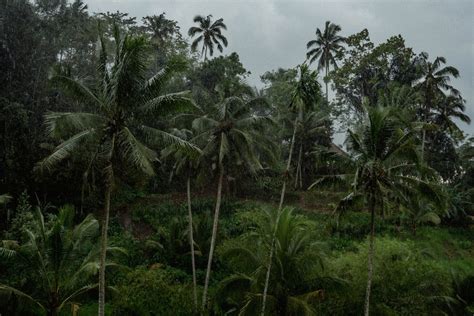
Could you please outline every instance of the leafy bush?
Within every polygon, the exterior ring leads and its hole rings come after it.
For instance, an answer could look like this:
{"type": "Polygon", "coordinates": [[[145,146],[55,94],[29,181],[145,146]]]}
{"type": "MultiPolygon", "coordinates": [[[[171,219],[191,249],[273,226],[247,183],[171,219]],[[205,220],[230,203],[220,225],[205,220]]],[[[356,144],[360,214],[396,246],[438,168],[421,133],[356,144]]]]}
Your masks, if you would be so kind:
{"type": "Polygon", "coordinates": [[[192,286],[182,285],[177,282],[182,276],[174,270],[162,269],[161,268],[151,269],[139,268],[127,274],[123,281],[118,287],[118,294],[113,303],[114,307],[113,315],[123,315],[132,316],[137,315],[141,316],[154,315],[169,315],[171,311],[173,315],[193,315],[192,290],[192,286]]]}
{"type": "MultiPolygon", "coordinates": [[[[371,306],[373,314],[380,315],[424,315],[429,313],[432,308],[432,296],[437,295],[445,295],[449,293],[451,280],[448,271],[443,270],[436,262],[428,258],[423,257],[417,249],[413,241],[401,241],[391,238],[383,237],[376,239],[376,248],[374,268],[374,277],[372,287],[371,306]]],[[[357,252],[342,254],[329,264],[333,273],[349,282],[350,286],[347,293],[334,294],[328,297],[324,307],[334,315],[361,315],[367,278],[367,264],[368,242],[364,242],[358,246],[357,252]]]]}

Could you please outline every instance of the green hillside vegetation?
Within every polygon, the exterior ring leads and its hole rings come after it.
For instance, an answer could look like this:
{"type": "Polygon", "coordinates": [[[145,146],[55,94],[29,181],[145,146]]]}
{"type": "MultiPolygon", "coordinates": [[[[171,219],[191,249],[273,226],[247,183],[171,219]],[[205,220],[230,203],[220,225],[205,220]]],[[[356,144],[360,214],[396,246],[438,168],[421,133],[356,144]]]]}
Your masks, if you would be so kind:
{"type": "Polygon", "coordinates": [[[460,122],[470,123],[466,101],[454,85],[461,72],[445,59],[407,46],[401,34],[374,45],[367,29],[348,35],[341,26],[329,21],[316,28],[315,34],[301,50],[301,63],[289,69],[278,68],[261,74],[261,89],[248,84],[249,74],[237,52],[228,52],[228,34],[239,29],[212,15],[190,17],[194,24],[186,31],[164,13],[143,17],[141,21],[122,12],[92,14],[81,0],[0,1],[0,241],[0,315],[137,315],[445,315],[466,316],[474,313],[474,139],[459,127],[460,122]],[[335,143],[343,134],[344,144],[335,143]]]}

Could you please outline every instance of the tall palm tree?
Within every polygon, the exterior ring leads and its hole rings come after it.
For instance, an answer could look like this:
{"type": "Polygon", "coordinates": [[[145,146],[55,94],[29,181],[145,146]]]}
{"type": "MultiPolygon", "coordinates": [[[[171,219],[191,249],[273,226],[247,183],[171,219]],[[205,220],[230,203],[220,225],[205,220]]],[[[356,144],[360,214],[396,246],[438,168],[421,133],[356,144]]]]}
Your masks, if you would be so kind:
{"type": "Polygon", "coordinates": [[[203,159],[210,160],[218,171],[218,177],[217,194],[212,233],[202,301],[203,310],[207,303],[207,294],[217,234],[219,214],[221,204],[223,179],[226,172],[233,163],[248,169],[252,174],[263,168],[257,152],[266,152],[270,157],[272,152],[269,142],[265,140],[263,129],[265,125],[272,121],[270,117],[254,115],[252,111],[253,104],[260,104],[260,99],[252,99],[247,101],[239,97],[228,97],[218,104],[207,114],[194,120],[193,127],[197,132],[196,138],[197,143],[203,142],[203,159]]]}
{"type": "MultiPolygon", "coordinates": [[[[26,301],[43,310],[49,315],[57,315],[66,305],[76,302],[79,296],[97,287],[97,283],[91,282],[98,271],[99,251],[95,246],[99,233],[99,223],[90,213],[78,226],[73,224],[74,211],[72,207],[67,206],[60,209],[57,217],[53,219],[51,223],[46,222],[38,206],[35,210],[32,228],[26,231],[27,239],[25,243],[21,245],[13,241],[2,241],[0,248],[0,257],[12,257],[17,259],[23,273],[28,273],[29,279],[40,278],[35,284],[41,286],[41,290],[28,294],[21,289],[0,283],[0,294],[13,295],[26,301]]],[[[109,252],[117,249],[108,248],[109,252]]]]}
{"type": "MultiPolygon", "coordinates": [[[[390,107],[366,107],[366,113],[363,121],[356,131],[349,130],[347,141],[349,151],[349,155],[340,155],[341,163],[351,167],[353,171],[347,174],[333,176],[334,178],[347,180],[351,185],[350,194],[341,201],[345,203],[358,197],[364,197],[371,216],[370,225],[368,264],[368,275],[364,311],[364,315],[369,316],[370,299],[373,270],[375,231],[375,218],[377,210],[383,210],[385,201],[392,196],[396,196],[404,192],[420,190],[430,194],[432,200],[442,201],[442,197],[434,190],[430,184],[421,178],[420,167],[412,130],[407,129],[405,123],[398,118],[399,109],[390,107]]],[[[321,178],[312,186],[322,183],[321,178]]],[[[427,173],[430,169],[426,168],[422,172],[427,173]]]]}
{"type": "Polygon", "coordinates": [[[332,64],[333,68],[337,68],[335,56],[336,53],[341,50],[342,46],[346,39],[338,34],[341,30],[340,26],[329,21],[326,20],[324,32],[322,32],[318,27],[316,30],[316,39],[312,40],[307,43],[307,58],[312,63],[318,60],[318,71],[325,69],[326,79],[325,77],[326,93],[326,101],[328,102],[328,77],[329,68],[332,64]]]}
{"type": "Polygon", "coordinates": [[[299,184],[300,179],[302,183],[302,174],[301,170],[303,149],[307,134],[310,133],[321,132],[322,129],[315,130],[316,126],[321,127],[321,113],[316,114],[317,109],[318,104],[321,99],[320,85],[317,79],[317,72],[311,71],[307,64],[299,65],[299,78],[296,86],[293,92],[292,100],[289,108],[297,113],[297,118],[295,119],[294,128],[297,132],[297,142],[299,142],[299,148],[296,171],[295,184],[297,188],[299,184]],[[309,131],[304,129],[310,127],[309,131]]]}
{"type": "Polygon", "coordinates": [[[143,37],[121,36],[115,26],[115,53],[112,64],[108,63],[110,57],[107,53],[103,37],[100,38],[99,81],[94,85],[89,87],[79,80],[65,75],[56,75],[53,80],[74,95],[78,101],[82,101],[95,110],[91,113],[47,113],[45,119],[50,135],[61,142],[48,157],[39,163],[40,169],[50,169],[69,156],[78,154],[78,148],[92,153],[88,159],[88,167],[85,173],[86,178],[91,168],[99,168],[103,174],[105,193],[102,221],[100,269],[99,274],[99,316],[104,316],[105,296],[105,266],[111,195],[116,171],[115,164],[129,167],[149,175],[154,174],[153,163],[156,159],[156,153],[135,137],[140,135],[146,142],[155,146],[172,143],[187,147],[193,147],[189,143],[165,131],[142,125],[139,120],[142,113],[152,114],[162,114],[193,107],[193,103],[184,92],[172,93],[161,95],[164,85],[171,77],[174,72],[182,68],[183,64],[171,63],[151,78],[146,79],[148,42],[143,37]]]}
{"type": "Polygon", "coordinates": [[[271,209],[265,209],[262,217],[255,219],[257,227],[243,237],[239,245],[228,249],[224,254],[227,261],[231,263],[240,258],[246,258],[245,263],[239,262],[239,271],[222,281],[219,288],[220,305],[225,308],[237,308],[240,315],[253,315],[262,302],[262,291],[264,290],[267,270],[268,253],[275,237],[273,263],[273,268],[270,279],[271,286],[268,295],[268,309],[271,315],[314,315],[315,311],[310,301],[321,298],[323,293],[321,286],[315,286],[316,280],[322,280],[319,273],[314,273],[323,269],[323,255],[317,244],[311,240],[311,224],[303,217],[295,214],[291,208],[283,208],[283,210],[271,209]]]}
{"type": "MultiPolygon", "coordinates": [[[[320,92],[320,86],[317,80],[317,73],[313,71],[310,71],[309,67],[304,63],[299,66],[299,78],[293,90],[289,107],[290,110],[298,112],[293,124],[293,132],[290,144],[290,148],[285,171],[278,210],[278,213],[282,211],[286,190],[287,183],[291,165],[297,133],[298,130],[304,120],[304,113],[315,109],[316,105],[319,100],[320,92]]],[[[267,269],[262,298],[262,304],[261,315],[263,316],[265,313],[268,289],[270,284],[270,280],[276,236],[274,236],[271,243],[267,269]]],[[[302,148],[301,144],[299,155],[298,153],[297,174],[301,170],[302,148]]]]}
{"type": "MultiPolygon", "coordinates": [[[[420,92],[423,98],[423,106],[421,110],[422,121],[429,122],[431,118],[431,111],[435,106],[438,99],[443,96],[446,91],[455,96],[459,96],[459,91],[454,88],[450,83],[451,77],[455,78],[459,77],[459,71],[455,68],[451,66],[442,66],[447,63],[445,57],[436,57],[434,61],[430,63],[428,53],[424,52],[420,54],[419,64],[420,76],[419,82],[416,85],[420,92]]],[[[426,138],[426,130],[424,129],[422,133],[422,157],[424,157],[426,138]]]]}
{"type": "Polygon", "coordinates": [[[222,30],[226,30],[227,28],[223,21],[223,17],[213,22],[211,21],[212,15],[209,15],[206,17],[199,15],[194,17],[193,21],[199,25],[197,26],[189,27],[188,34],[191,38],[199,34],[199,35],[192,43],[191,48],[194,52],[201,41],[202,43],[202,48],[201,55],[206,61],[208,50],[211,57],[214,51],[214,46],[215,44],[220,52],[224,51],[223,50],[223,46],[227,47],[228,43],[226,37],[222,35],[222,30]]]}
{"type": "MultiPolygon", "coordinates": [[[[185,173],[186,177],[187,206],[188,208],[188,234],[191,254],[191,258],[193,282],[193,298],[196,311],[198,311],[197,286],[196,274],[195,253],[193,231],[194,229],[192,212],[191,191],[191,178],[199,163],[199,159],[202,152],[199,148],[195,147],[193,150],[189,150],[180,146],[172,145],[163,151],[163,156],[173,156],[175,161],[174,170],[175,173],[185,173]]],[[[180,138],[192,141],[193,135],[192,130],[176,130],[176,133],[180,138]]]]}

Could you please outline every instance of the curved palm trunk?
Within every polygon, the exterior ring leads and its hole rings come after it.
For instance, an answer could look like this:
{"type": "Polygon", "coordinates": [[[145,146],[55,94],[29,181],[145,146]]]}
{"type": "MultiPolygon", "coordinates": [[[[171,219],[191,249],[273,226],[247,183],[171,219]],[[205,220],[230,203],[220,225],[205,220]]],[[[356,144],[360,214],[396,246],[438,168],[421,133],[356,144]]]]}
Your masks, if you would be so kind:
{"type": "Polygon", "coordinates": [[[219,167],[220,170],[218,183],[216,204],[215,209],[212,234],[209,254],[207,267],[204,287],[202,299],[202,308],[204,311],[206,306],[207,300],[207,294],[210,276],[212,264],[212,262],[215,246],[217,234],[219,214],[221,203],[222,187],[224,171],[224,166],[223,168],[222,162],[219,167]]]}
{"type": "Polygon", "coordinates": [[[195,257],[194,248],[193,229],[192,208],[191,201],[190,178],[188,175],[187,182],[187,200],[188,206],[189,228],[189,238],[191,253],[192,268],[193,284],[193,296],[195,309],[197,310],[198,305],[197,298],[197,285],[196,278],[195,257]]]}
{"type": "Polygon", "coordinates": [[[277,220],[275,224],[275,229],[272,238],[271,247],[269,257],[269,261],[265,279],[264,290],[263,292],[261,316],[264,316],[265,313],[266,303],[268,293],[269,281],[271,272],[272,262],[273,258],[276,239],[276,232],[277,226],[283,205],[286,192],[287,175],[288,175],[291,164],[292,157],[296,135],[298,118],[295,118],[294,129],[290,146],[289,156],[287,162],[285,173],[285,178],[283,182],[279,204],[278,211],[278,215],[277,220]]]}
{"type": "Polygon", "coordinates": [[[110,209],[111,191],[112,191],[113,179],[114,178],[113,171],[112,162],[111,162],[115,144],[115,134],[111,141],[111,147],[107,166],[104,171],[105,175],[105,182],[106,186],[105,191],[105,200],[104,215],[102,224],[101,237],[100,255],[99,272],[99,289],[98,316],[104,316],[105,310],[105,271],[108,233],[108,229],[110,209]]]}
{"type": "Polygon", "coordinates": [[[371,229],[369,242],[368,265],[368,274],[366,292],[364,312],[364,316],[369,316],[370,304],[371,285],[373,276],[373,264],[375,251],[374,247],[375,231],[375,197],[372,192],[370,199],[371,224],[371,229]]]}

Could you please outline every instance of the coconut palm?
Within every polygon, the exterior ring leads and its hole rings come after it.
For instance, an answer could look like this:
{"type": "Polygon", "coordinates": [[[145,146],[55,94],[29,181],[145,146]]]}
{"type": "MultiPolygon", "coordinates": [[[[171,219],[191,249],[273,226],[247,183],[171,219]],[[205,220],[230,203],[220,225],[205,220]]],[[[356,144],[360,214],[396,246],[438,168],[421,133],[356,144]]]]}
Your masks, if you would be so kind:
{"type": "Polygon", "coordinates": [[[217,194],[211,242],[208,259],[202,302],[203,310],[207,303],[207,293],[216,241],[220,207],[221,205],[223,179],[225,174],[233,164],[238,165],[240,169],[245,168],[252,174],[263,168],[259,157],[264,154],[271,156],[272,152],[269,141],[265,140],[264,129],[265,125],[272,122],[271,118],[252,114],[252,108],[254,104],[260,104],[261,100],[257,99],[245,100],[239,97],[231,97],[225,99],[214,107],[211,112],[193,121],[193,127],[198,134],[195,139],[197,143],[203,143],[203,159],[212,161],[212,165],[218,172],[217,194]]]}
{"type": "Polygon", "coordinates": [[[433,121],[444,130],[446,130],[453,134],[457,132],[458,133],[461,131],[453,119],[456,119],[465,123],[470,124],[471,120],[469,116],[464,113],[466,108],[465,104],[465,100],[460,96],[452,95],[444,96],[436,108],[436,112],[434,115],[433,121]]]}
{"type": "Polygon", "coordinates": [[[316,30],[316,39],[312,40],[307,43],[307,50],[308,48],[307,57],[311,63],[318,61],[318,72],[324,68],[326,77],[325,79],[326,89],[326,100],[328,103],[328,73],[330,66],[337,68],[337,62],[336,64],[335,54],[340,51],[345,40],[345,38],[337,34],[342,30],[340,26],[329,21],[326,20],[324,32],[322,32],[318,27],[316,30]]]}
{"type": "MultiPolygon", "coordinates": [[[[306,112],[314,110],[320,98],[320,86],[317,80],[317,72],[311,71],[305,63],[299,66],[299,78],[293,90],[289,109],[297,113],[296,117],[293,124],[293,132],[290,144],[290,148],[285,171],[285,175],[280,196],[278,211],[281,213],[286,192],[286,187],[295,145],[297,133],[299,126],[301,132],[301,127],[304,120],[304,116],[306,112]]],[[[273,259],[274,247],[276,240],[274,236],[271,244],[265,281],[262,300],[262,306],[261,315],[265,314],[268,290],[273,259]]],[[[302,175],[301,171],[302,149],[303,139],[300,139],[300,148],[297,165],[297,173],[302,175]]],[[[295,179],[295,187],[298,182],[295,179]]]]}
{"type": "MultiPolygon", "coordinates": [[[[364,198],[371,215],[370,226],[368,266],[368,276],[364,311],[364,315],[369,315],[371,284],[372,283],[375,233],[375,218],[377,210],[383,210],[387,199],[395,197],[405,192],[416,191],[429,195],[432,200],[441,203],[444,199],[429,183],[421,178],[421,174],[428,174],[431,170],[420,165],[413,136],[414,132],[410,129],[406,128],[406,124],[400,120],[399,115],[400,109],[389,107],[370,107],[365,106],[365,118],[356,131],[349,130],[347,141],[349,155],[340,155],[341,163],[350,167],[353,171],[346,174],[331,176],[339,180],[344,180],[351,184],[350,194],[341,201],[341,205],[360,197],[364,198]]],[[[312,186],[322,183],[324,179],[319,179],[312,186]]]]}
{"type": "MultiPolygon", "coordinates": [[[[188,234],[191,253],[191,257],[193,281],[193,298],[196,312],[198,308],[197,291],[196,271],[194,241],[193,232],[194,228],[193,223],[191,193],[191,178],[198,165],[200,156],[202,152],[199,148],[195,147],[194,150],[189,150],[180,146],[172,145],[163,151],[163,156],[167,157],[172,156],[175,161],[174,170],[175,173],[180,173],[182,172],[186,174],[186,188],[187,196],[188,218],[188,234]]],[[[175,130],[175,134],[180,138],[192,141],[193,135],[192,130],[175,130]]]]}
{"type": "MultiPolygon", "coordinates": [[[[455,78],[459,77],[459,71],[455,68],[451,66],[442,66],[447,63],[445,57],[436,57],[433,62],[428,61],[429,55],[424,51],[420,56],[419,62],[420,78],[416,86],[419,90],[423,98],[423,106],[421,110],[421,117],[424,122],[429,122],[430,120],[431,111],[435,106],[438,99],[443,96],[446,91],[455,96],[459,96],[459,91],[454,88],[450,83],[451,77],[455,78]]],[[[423,130],[422,137],[422,157],[424,156],[426,137],[426,130],[423,130]]]]}
{"type": "Polygon", "coordinates": [[[110,62],[102,36],[100,40],[99,79],[95,85],[89,86],[81,81],[66,75],[56,75],[52,80],[72,93],[78,101],[82,101],[94,110],[90,113],[48,113],[45,117],[46,125],[51,136],[61,142],[49,156],[39,163],[40,170],[50,169],[69,156],[80,153],[79,149],[91,153],[85,173],[85,179],[93,168],[99,169],[103,174],[105,193],[104,199],[105,203],[102,219],[100,271],[99,284],[99,316],[104,316],[105,292],[105,266],[110,203],[115,175],[125,166],[148,175],[154,174],[153,163],[156,159],[156,153],[137,138],[139,136],[154,147],[172,143],[191,148],[192,145],[169,133],[140,123],[140,114],[145,113],[149,115],[164,114],[193,107],[193,103],[184,92],[161,94],[163,87],[175,72],[183,68],[183,64],[175,62],[169,64],[151,78],[146,79],[148,42],[143,37],[121,36],[116,26],[115,31],[115,54],[110,62]],[[120,164],[122,168],[114,168],[120,164]]]}
{"type": "Polygon", "coordinates": [[[198,15],[193,18],[194,23],[198,23],[198,26],[189,27],[188,34],[191,38],[192,37],[199,35],[191,44],[191,48],[194,52],[196,50],[198,45],[202,42],[202,48],[201,55],[205,61],[207,58],[207,54],[209,49],[209,55],[212,56],[214,52],[214,46],[215,44],[220,52],[224,51],[223,50],[223,46],[227,47],[228,43],[226,37],[222,35],[222,30],[228,29],[221,18],[213,22],[211,21],[212,15],[209,15],[206,17],[198,15]]]}
{"type": "Polygon", "coordinates": [[[295,189],[299,184],[302,188],[302,168],[303,148],[308,138],[309,134],[313,135],[320,134],[324,131],[323,117],[321,108],[317,108],[321,98],[320,86],[317,80],[317,74],[315,71],[311,71],[307,65],[305,64],[299,66],[300,73],[297,84],[293,92],[293,97],[289,108],[298,113],[294,123],[294,131],[296,131],[296,142],[299,143],[299,147],[295,180],[295,189]]]}
{"type": "MultiPolygon", "coordinates": [[[[24,292],[21,287],[16,288],[5,284],[0,284],[0,294],[5,295],[4,299],[15,298],[28,302],[50,315],[57,315],[66,305],[76,303],[79,296],[99,286],[92,277],[98,273],[99,261],[99,251],[95,245],[99,234],[99,223],[90,213],[82,222],[75,226],[73,225],[74,210],[70,205],[60,209],[58,214],[50,223],[46,222],[38,206],[35,210],[32,228],[26,230],[27,241],[22,244],[12,241],[3,240],[0,249],[0,255],[4,258],[12,257],[16,258],[20,271],[28,275],[28,280],[36,280],[35,284],[42,287],[34,291],[28,286],[30,293],[24,292]]],[[[109,248],[108,251],[117,250],[117,248],[109,248]]]]}
{"type": "Polygon", "coordinates": [[[416,235],[417,229],[420,224],[427,223],[431,223],[436,225],[440,225],[441,219],[436,211],[440,209],[441,205],[438,203],[432,203],[432,201],[426,199],[421,196],[415,192],[406,192],[400,195],[400,207],[402,212],[402,216],[408,220],[412,230],[413,235],[416,235]]]}
{"type": "Polygon", "coordinates": [[[266,277],[268,261],[268,252],[273,245],[274,249],[273,266],[270,279],[270,289],[268,293],[268,314],[275,315],[316,315],[312,302],[322,297],[323,292],[322,283],[318,284],[317,280],[328,280],[321,277],[320,273],[323,267],[323,255],[317,244],[310,239],[312,228],[309,222],[301,216],[295,214],[291,208],[283,208],[283,210],[273,209],[266,209],[260,218],[256,219],[256,228],[243,237],[239,244],[226,250],[224,256],[231,265],[235,263],[239,272],[232,275],[221,282],[218,295],[221,307],[227,309],[237,309],[239,315],[254,315],[262,301],[266,277]],[[241,258],[246,258],[243,263],[241,258]]]}

